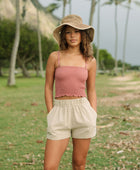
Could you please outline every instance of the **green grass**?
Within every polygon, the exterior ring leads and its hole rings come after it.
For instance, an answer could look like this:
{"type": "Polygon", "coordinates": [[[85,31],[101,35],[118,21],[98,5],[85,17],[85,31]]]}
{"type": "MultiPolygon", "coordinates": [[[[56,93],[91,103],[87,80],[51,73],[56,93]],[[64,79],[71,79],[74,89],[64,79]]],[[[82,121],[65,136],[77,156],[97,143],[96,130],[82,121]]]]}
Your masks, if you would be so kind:
{"type": "MultiPolygon", "coordinates": [[[[44,79],[35,77],[27,79],[20,77],[16,78],[16,87],[7,87],[7,77],[0,78],[0,170],[42,170],[43,168],[44,151],[45,147],[47,126],[46,117],[46,108],[44,98],[44,79]]],[[[86,170],[117,170],[121,169],[136,170],[140,168],[140,160],[139,156],[140,150],[140,137],[138,132],[140,132],[139,119],[140,107],[135,107],[139,99],[130,99],[122,102],[118,105],[114,106],[100,102],[102,98],[112,98],[116,96],[123,95],[121,91],[116,90],[117,85],[111,85],[112,77],[105,75],[98,75],[96,79],[96,86],[98,101],[99,101],[98,108],[97,133],[96,137],[92,139],[87,159],[86,170]],[[122,106],[130,102],[131,109],[127,110],[122,106]],[[110,128],[105,126],[111,124],[110,128]],[[130,118],[134,116],[134,119],[130,118]]],[[[59,170],[71,170],[72,168],[71,164],[72,148],[72,143],[70,139],[68,147],[61,161],[59,170]]],[[[135,81],[139,81],[139,77],[135,76],[135,81]]],[[[124,93],[133,93],[133,91],[125,91],[124,93]]]]}

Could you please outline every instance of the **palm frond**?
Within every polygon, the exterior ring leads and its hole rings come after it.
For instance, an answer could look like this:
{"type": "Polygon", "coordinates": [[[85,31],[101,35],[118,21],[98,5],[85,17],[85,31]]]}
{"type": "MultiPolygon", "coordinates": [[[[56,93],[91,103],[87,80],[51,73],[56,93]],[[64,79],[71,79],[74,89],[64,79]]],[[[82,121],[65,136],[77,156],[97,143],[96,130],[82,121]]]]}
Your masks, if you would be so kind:
{"type": "Polygon", "coordinates": [[[60,5],[56,3],[52,3],[45,8],[46,12],[52,13],[53,11],[60,7],[60,5]]]}
{"type": "Polygon", "coordinates": [[[110,2],[106,2],[102,4],[102,6],[106,5],[110,5],[114,3],[112,2],[108,1],[110,2]]]}
{"type": "Polygon", "coordinates": [[[115,5],[119,5],[127,0],[113,0],[115,1],[115,5]]]}
{"type": "Polygon", "coordinates": [[[120,6],[121,6],[128,9],[128,8],[131,9],[133,9],[128,5],[120,4],[120,6]]]}
{"type": "Polygon", "coordinates": [[[139,6],[140,6],[140,2],[138,1],[134,1],[135,4],[139,6]]]}

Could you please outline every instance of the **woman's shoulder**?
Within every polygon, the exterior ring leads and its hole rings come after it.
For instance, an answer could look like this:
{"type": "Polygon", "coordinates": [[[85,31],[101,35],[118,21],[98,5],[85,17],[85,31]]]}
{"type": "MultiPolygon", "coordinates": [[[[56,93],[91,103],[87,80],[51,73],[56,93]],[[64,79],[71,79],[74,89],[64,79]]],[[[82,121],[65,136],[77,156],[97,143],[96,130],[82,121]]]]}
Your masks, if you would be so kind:
{"type": "Polygon", "coordinates": [[[51,52],[49,57],[52,58],[56,58],[58,55],[59,51],[54,51],[52,52],[51,52]]]}
{"type": "Polygon", "coordinates": [[[57,61],[58,56],[57,58],[58,55],[58,51],[55,51],[51,52],[48,58],[47,63],[52,65],[56,65],[57,61]]]}
{"type": "Polygon", "coordinates": [[[96,58],[93,56],[91,56],[86,59],[87,64],[95,64],[96,62],[96,58]]]}
{"type": "Polygon", "coordinates": [[[55,62],[57,60],[58,54],[59,51],[54,51],[50,53],[48,60],[54,61],[55,62]]]}
{"type": "Polygon", "coordinates": [[[88,69],[89,70],[94,67],[95,69],[96,65],[96,58],[93,56],[89,57],[88,57],[86,61],[88,69]]]}

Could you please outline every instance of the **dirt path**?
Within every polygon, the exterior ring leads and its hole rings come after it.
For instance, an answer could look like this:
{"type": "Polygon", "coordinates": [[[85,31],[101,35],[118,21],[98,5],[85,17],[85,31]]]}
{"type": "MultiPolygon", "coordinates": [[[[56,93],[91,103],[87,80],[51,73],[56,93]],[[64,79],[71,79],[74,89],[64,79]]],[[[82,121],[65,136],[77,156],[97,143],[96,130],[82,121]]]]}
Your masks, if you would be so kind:
{"type": "Polygon", "coordinates": [[[130,74],[132,75],[123,76],[125,77],[120,76],[118,77],[112,78],[112,82],[111,83],[112,85],[116,85],[116,88],[115,86],[113,87],[115,92],[119,92],[117,94],[117,96],[111,97],[106,97],[99,99],[99,103],[104,104],[110,106],[119,106],[123,104],[121,103],[129,100],[137,99],[138,102],[136,103],[136,107],[140,107],[140,80],[138,81],[133,81],[134,75],[130,74]]]}
{"type": "Polygon", "coordinates": [[[131,74],[132,75],[120,76],[119,76],[112,78],[112,81],[114,81],[114,83],[120,83],[132,80],[133,79],[133,75],[131,74]]]}

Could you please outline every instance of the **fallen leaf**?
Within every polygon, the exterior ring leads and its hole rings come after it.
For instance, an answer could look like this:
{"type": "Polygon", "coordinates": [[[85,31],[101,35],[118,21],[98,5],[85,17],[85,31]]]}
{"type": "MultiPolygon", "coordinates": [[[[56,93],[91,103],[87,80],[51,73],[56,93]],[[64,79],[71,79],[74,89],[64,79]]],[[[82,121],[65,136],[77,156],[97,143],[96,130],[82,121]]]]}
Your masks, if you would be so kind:
{"type": "Polygon", "coordinates": [[[37,140],[36,143],[43,143],[43,141],[41,140],[37,140]]]}
{"type": "Polygon", "coordinates": [[[11,104],[12,103],[9,102],[5,103],[4,107],[5,106],[11,106],[11,104]]]}
{"type": "Polygon", "coordinates": [[[96,127],[98,128],[103,128],[110,127],[114,125],[114,123],[110,123],[110,124],[99,126],[96,127]]]}
{"type": "Polygon", "coordinates": [[[118,154],[123,153],[125,151],[121,150],[116,153],[118,154]]]}
{"type": "Polygon", "coordinates": [[[35,163],[35,158],[34,160],[33,157],[31,162],[24,162],[16,163],[18,162],[13,162],[13,165],[21,165],[19,166],[28,165],[34,165],[35,163]]]}
{"type": "Polygon", "coordinates": [[[129,117],[130,120],[138,119],[136,117],[129,117]]]}
{"type": "Polygon", "coordinates": [[[68,147],[65,149],[68,151],[71,149],[68,147]]]}
{"type": "Polygon", "coordinates": [[[125,159],[127,157],[123,156],[122,155],[121,159],[125,159]]]}
{"type": "Polygon", "coordinates": [[[28,160],[29,160],[30,156],[30,154],[27,154],[22,156],[28,160]]]}
{"type": "Polygon", "coordinates": [[[41,110],[41,113],[45,113],[46,115],[47,111],[43,110],[41,110]]]}
{"type": "Polygon", "coordinates": [[[38,106],[38,103],[34,102],[30,104],[33,106],[38,106]]]}
{"type": "Polygon", "coordinates": [[[126,104],[122,106],[126,109],[124,110],[131,110],[130,105],[131,104],[126,104]]]}
{"type": "Polygon", "coordinates": [[[126,135],[126,136],[129,135],[128,133],[124,132],[119,132],[119,134],[126,135]]]}
{"type": "Polygon", "coordinates": [[[127,119],[125,118],[123,118],[123,121],[127,121],[127,119]]]}
{"type": "Polygon", "coordinates": [[[119,117],[117,117],[113,116],[112,119],[119,119],[119,117]]]}
{"type": "Polygon", "coordinates": [[[13,165],[18,165],[20,163],[14,162],[13,161],[13,165]]]}

